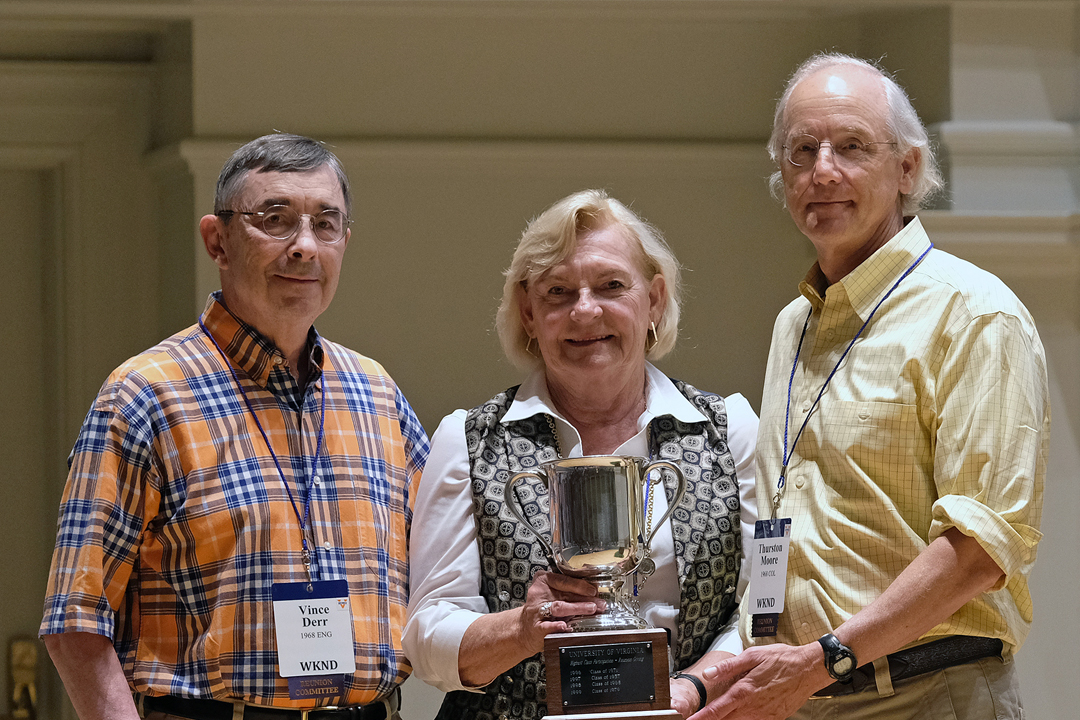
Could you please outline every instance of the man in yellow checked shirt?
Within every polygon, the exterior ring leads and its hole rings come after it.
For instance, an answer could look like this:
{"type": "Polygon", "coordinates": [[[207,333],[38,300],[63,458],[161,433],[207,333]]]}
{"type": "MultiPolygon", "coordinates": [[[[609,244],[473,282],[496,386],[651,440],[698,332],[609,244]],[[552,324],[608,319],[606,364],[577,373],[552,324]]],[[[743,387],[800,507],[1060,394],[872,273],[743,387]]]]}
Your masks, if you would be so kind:
{"type": "Polygon", "coordinates": [[[336,156],[311,139],[277,133],[250,142],[233,154],[219,177],[214,214],[203,217],[199,226],[207,251],[219,267],[222,289],[212,294],[198,323],[126,362],[108,377],[82,427],[72,454],[40,633],[82,720],[180,717],[198,720],[380,720],[397,717],[399,687],[410,671],[399,644],[408,600],[406,552],[412,512],[410,497],[428,453],[427,437],[404,397],[379,364],[320,336],[312,324],[332,300],[351,231],[349,182],[336,156]]]}
{"type": "Polygon", "coordinates": [[[751,549],[751,579],[740,609],[744,653],[703,671],[712,701],[694,720],[729,718],[967,719],[1024,717],[1012,658],[1027,634],[1033,617],[1028,584],[1038,541],[1050,422],[1045,355],[1031,315],[996,277],[935,248],[914,214],[928,194],[942,185],[925,130],[901,87],[873,65],[846,55],[812,57],[794,75],[777,107],[770,151],[779,168],[774,182],[798,228],[814,243],[818,261],[799,287],[802,295],[779,314],[773,334],[758,435],[758,532],[751,549]]]}

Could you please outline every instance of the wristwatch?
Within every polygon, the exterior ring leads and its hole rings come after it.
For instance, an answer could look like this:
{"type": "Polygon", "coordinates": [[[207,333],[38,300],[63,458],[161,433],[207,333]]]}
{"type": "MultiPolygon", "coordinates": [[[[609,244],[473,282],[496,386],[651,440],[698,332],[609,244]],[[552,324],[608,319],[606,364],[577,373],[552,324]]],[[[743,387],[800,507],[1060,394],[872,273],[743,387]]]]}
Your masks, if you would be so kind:
{"type": "Polygon", "coordinates": [[[831,633],[827,633],[818,640],[824,651],[824,664],[830,676],[841,683],[851,683],[853,673],[857,666],[857,658],[851,649],[844,645],[831,633]]]}

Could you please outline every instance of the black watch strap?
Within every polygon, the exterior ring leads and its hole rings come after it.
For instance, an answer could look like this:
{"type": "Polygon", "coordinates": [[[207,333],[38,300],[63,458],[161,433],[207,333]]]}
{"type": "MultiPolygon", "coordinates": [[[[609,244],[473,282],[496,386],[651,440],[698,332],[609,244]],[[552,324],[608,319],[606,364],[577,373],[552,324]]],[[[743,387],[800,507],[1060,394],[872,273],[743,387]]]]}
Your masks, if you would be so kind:
{"type": "Polygon", "coordinates": [[[708,701],[707,691],[702,681],[698,678],[688,673],[679,672],[672,675],[672,678],[677,679],[684,679],[688,680],[694,684],[699,694],[699,706],[698,711],[702,710],[706,705],[708,701]]]}
{"type": "Polygon", "coordinates": [[[856,656],[850,648],[844,645],[831,633],[827,633],[818,640],[824,651],[824,664],[830,676],[841,683],[849,683],[857,666],[856,656]]]}

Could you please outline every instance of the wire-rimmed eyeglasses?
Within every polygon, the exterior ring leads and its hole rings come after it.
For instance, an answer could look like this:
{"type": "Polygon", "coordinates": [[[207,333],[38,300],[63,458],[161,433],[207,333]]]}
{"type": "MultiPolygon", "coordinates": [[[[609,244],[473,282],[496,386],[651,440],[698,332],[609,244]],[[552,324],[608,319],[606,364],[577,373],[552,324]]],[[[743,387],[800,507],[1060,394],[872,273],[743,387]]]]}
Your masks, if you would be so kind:
{"type": "Polygon", "coordinates": [[[307,218],[317,239],[324,244],[335,244],[344,238],[351,221],[340,211],[332,209],[324,210],[315,215],[301,214],[291,207],[284,205],[273,205],[261,211],[220,210],[216,214],[221,217],[226,218],[238,214],[256,218],[253,222],[269,237],[279,240],[289,240],[299,231],[301,218],[307,218]]]}
{"type": "Polygon", "coordinates": [[[830,141],[820,141],[809,133],[792,137],[783,147],[785,161],[797,167],[809,167],[816,164],[821,146],[828,145],[831,149],[833,161],[841,165],[854,166],[862,165],[872,160],[880,152],[877,146],[886,145],[897,146],[896,141],[866,141],[856,138],[849,138],[840,143],[834,143],[830,141]]]}

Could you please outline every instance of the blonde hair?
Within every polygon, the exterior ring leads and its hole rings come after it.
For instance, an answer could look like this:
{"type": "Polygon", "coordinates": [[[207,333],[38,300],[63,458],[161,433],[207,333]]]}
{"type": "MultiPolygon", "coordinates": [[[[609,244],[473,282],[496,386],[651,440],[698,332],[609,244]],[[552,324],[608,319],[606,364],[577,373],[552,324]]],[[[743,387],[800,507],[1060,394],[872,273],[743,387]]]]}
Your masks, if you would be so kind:
{"type": "Polygon", "coordinates": [[[620,228],[633,249],[638,266],[648,282],[658,274],[665,278],[665,310],[656,326],[656,342],[645,354],[649,360],[658,360],[675,346],[681,309],[681,271],[678,261],[658,230],[640,218],[622,203],[610,197],[602,190],[590,189],[575,193],[557,202],[531,221],[521,236],[510,266],[506,271],[502,300],[496,316],[496,328],[505,354],[519,369],[530,370],[542,363],[542,359],[528,352],[526,347],[530,340],[520,318],[519,291],[547,271],[565,261],[575,251],[579,235],[589,231],[614,226],[620,228]]]}

